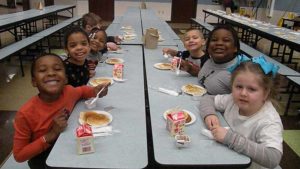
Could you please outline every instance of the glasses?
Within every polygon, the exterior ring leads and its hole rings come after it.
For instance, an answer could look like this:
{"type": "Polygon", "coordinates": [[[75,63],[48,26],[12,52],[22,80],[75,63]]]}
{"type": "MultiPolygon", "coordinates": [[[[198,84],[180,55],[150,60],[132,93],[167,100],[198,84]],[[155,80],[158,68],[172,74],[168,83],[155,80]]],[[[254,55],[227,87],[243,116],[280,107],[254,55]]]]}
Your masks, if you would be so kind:
{"type": "Polygon", "coordinates": [[[206,79],[207,78],[216,71],[213,71],[215,70],[212,71],[208,74],[207,75],[202,77],[199,81],[200,84],[205,88],[206,88],[204,84],[204,83],[206,79]]]}

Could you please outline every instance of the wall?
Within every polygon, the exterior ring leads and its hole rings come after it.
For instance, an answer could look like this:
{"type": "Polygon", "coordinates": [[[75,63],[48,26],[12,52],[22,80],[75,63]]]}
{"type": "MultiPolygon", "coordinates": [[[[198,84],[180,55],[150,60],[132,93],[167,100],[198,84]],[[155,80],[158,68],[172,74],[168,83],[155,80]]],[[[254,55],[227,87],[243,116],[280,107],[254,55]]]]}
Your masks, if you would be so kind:
{"type": "Polygon", "coordinates": [[[0,5],[7,6],[7,0],[0,0],[0,5]]]}
{"type": "MultiPolygon", "coordinates": [[[[257,19],[274,24],[276,24],[280,17],[284,14],[284,10],[288,9],[288,11],[300,12],[300,0],[275,0],[275,9],[273,15],[273,17],[269,18],[266,17],[266,11],[264,8],[259,8],[258,13],[258,17],[257,19]]],[[[171,4],[172,0],[146,0],[147,7],[155,10],[157,15],[163,20],[170,21],[171,19],[171,4]]],[[[141,0],[115,0],[115,16],[122,16],[123,14],[129,6],[134,6],[139,7],[141,0]]],[[[88,0],[65,0],[63,1],[59,0],[55,0],[55,4],[73,4],[73,3],[77,4],[77,8],[75,10],[75,14],[82,15],[88,12],[88,0]]],[[[201,11],[204,9],[216,9],[214,10],[222,9],[222,5],[214,5],[211,0],[198,0],[197,11],[197,18],[204,18],[204,13],[201,11]]],[[[216,21],[215,17],[208,17],[208,22],[214,22],[216,21]]],[[[245,6],[247,0],[239,0],[241,6],[245,6]]],[[[266,0],[261,0],[263,1],[262,6],[263,7],[266,5],[266,0]]],[[[260,0],[255,1],[259,4],[260,0]]],[[[36,0],[30,0],[33,1],[38,1],[36,0]]]]}

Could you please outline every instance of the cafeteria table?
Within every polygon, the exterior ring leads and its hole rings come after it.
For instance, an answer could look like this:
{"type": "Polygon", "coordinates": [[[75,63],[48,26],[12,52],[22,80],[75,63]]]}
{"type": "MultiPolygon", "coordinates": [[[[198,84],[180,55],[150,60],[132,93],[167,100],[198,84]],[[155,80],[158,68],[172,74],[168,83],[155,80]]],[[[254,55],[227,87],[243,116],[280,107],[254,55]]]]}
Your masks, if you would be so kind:
{"type": "MultiPolygon", "coordinates": [[[[201,129],[206,128],[198,112],[197,104],[200,104],[197,98],[184,93],[178,96],[174,96],[163,93],[157,91],[157,88],[161,87],[175,91],[179,91],[183,85],[190,84],[198,84],[198,79],[185,72],[181,71],[178,76],[174,71],[155,69],[154,64],[159,63],[167,63],[170,61],[162,56],[162,50],[163,46],[160,46],[156,50],[145,49],[145,63],[146,69],[149,100],[149,105],[151,120],[154,154],[155,161],[161,166],[171,166],[192,167],[190,166],[199,167],[214,167],[219,166],[231,168],[232,167],[246,167],[251,163],[251,159],[244,155],[240,154],[217,142],[209,139],[205,136],[201,134],[201,129]],[[193,113],[197,120],[192,124],[185,127],[184,132],[191,138],[191,142],[189,146],[185,148],[177,148],[175,145],[175,140],[166,129],[166,122],[163,116],[163,114],[167,109],[179,107],[193,113]]],[[[223,126],[228,126],[222,116],[219,115],[223,126]]],[[[167,46],[169,47],[177,50],[177,48],[173,46],[167,46]]]]}
{"type": "MultiPolygon", "coordinates": [[[[115,57],[124,59],[124,78],[129,79],[122,83],[114,82],[109,88],[107,96],[99,99],[98,98],[96,110],[106,110],[107,106],[113,118],[111,125],[114,130],[120,130],[120,133],[115,133],[111,136],[101,137],[97,137],[94,139],[95,145],[95,152],[90,154],[81,155],[77,154],[75,130],[79,125],[78,119],[80,112],[86,110],[84,104],[84,100],[79,101],[73,111],[69,119],[67,129],[60,135],[51,152],[46,162],[47,166],[51,168],[145,168],[148,164],[147,146],[146,123],[146,114],[144,89],[143,60],[142,46],[136,45],[122,45],[123,54],[109,53],[108,57],[110,58],[115,57]]],[[[112,77],[113,66],[105,63],[102,63],[97,65],[96,73],[96,77],[112,77]]]]}

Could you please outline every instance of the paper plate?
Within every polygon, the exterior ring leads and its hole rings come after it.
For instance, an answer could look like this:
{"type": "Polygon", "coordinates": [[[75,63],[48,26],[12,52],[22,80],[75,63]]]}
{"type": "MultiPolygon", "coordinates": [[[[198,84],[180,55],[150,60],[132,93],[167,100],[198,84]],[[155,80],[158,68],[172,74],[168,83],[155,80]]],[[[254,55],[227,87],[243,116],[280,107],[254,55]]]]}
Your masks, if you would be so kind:
{"type": "Polygon", "coordinates": [[[105,62],[108,64],[112,64],[111,65],[124,63],[124,60],[120,58],[108,58],[108,60],[107,58],[105,62]]]}
{"type": "Polygon", "coordinates": [[[124,82],[128,80],[126,79],[125,79],[113,78],[114,81],[119,82],[124,82]]]}
{"type": "Polygon", "coordinates": [[[172,65],[169,63],[157,63],[153,65],[155,66],[154,67],[161,70],[171,70],[172,65]]]}
{"type": "MultiPolygon", "coordinates": [[[[189,115],[191,120],[189,122],[185,123],[185,125],[189,125],[193,124],[196,120],[196,116],[194,114],[187,110],[183,109],[184,110],[181,110],[189,115]]],[[[166,110],[163,114],[164,119],[166,120],[166,118],[167,114],[171,112],[172,110],[173,109],[170,109],[166,110]]]]}
{"type": "Polygon", "coordinates": [[[112,122],[113,118],[111,114],[107,112],[103,111],[93,110],[88,110],[90,111],[86,111],[80,112],[79,121],[80,124],[87,124],[94,127],[99,127],[106,126],[112,122]],[[89,114],[87,118],[85,119],[86,113],[88,113],[89,114]]]}
{"type": "Polygon", "coordinates": [[[200,96],[204,95],[207,91],[206,89],[198,85],[191,84],[187,84],[183,86],[182,87],[181,89],[184,93],[195,96],[200,96]]]}
{"type": "Polygon", "coordinates": [[[110,84],[111,86],[114,82],[112,78],[110,77],[98,77],[96,78],[90,79],[89,82],[90,85],[96,87],[94,86],[98,86],[98,85],[103,83],[110,82],[110,84]]]}

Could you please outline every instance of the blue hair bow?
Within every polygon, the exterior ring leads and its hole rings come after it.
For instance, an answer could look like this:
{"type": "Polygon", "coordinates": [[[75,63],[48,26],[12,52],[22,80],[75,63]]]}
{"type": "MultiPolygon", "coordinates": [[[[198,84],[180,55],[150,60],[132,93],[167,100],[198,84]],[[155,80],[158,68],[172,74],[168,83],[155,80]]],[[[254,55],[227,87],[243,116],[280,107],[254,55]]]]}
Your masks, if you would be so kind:
{"type": "Polygon", "coordinates": [[[243,62],[249,61],[252,60],[245,55],[241,54],[237,56],[237,62],[233,65],[230,67],[226,69],[231,73],[243,62]]]}
{"type": "Polygon", "coordinates": [[[237,55],[238,61],[233,65],[229,68],[228,67],[228,71],[232,73],[242,62],[251,61],[254,63],[259,64],[262,69],[263,70],[265,74],[269,74],[271,71],[274,78],[279,68],[279,66],[272,63],[266,61],[266,59],[262,56],[254,57],[251,59],[244,55],[237,55]]]}

